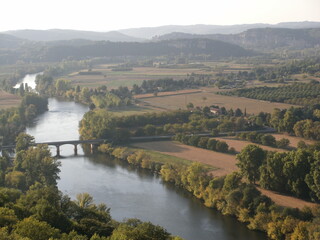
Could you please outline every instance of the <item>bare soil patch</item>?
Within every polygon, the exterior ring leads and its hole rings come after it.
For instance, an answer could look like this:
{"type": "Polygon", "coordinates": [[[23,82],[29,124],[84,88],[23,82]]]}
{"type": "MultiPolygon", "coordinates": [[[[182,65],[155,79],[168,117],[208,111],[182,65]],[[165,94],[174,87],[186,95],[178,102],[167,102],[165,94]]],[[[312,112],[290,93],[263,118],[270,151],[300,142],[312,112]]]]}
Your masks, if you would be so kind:
{"type": "Polygon", "coordinates": [[[21,98],[17,96],[6,92],[2,90],[0,90],[0,109],[10,108],[11,107],[15,107],[19,105],[21,101],[21,98]]]}

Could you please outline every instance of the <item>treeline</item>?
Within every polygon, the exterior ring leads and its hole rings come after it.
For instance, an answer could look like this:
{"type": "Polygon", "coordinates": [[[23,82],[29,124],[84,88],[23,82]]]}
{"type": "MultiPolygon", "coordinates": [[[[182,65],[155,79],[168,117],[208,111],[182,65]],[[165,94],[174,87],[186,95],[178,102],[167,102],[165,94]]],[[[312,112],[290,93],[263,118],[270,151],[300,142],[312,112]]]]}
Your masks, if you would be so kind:
{"type": "Polygon", "coordinates": [[[14,143],[15,139],[20,132],[23,131],[28,123],[31,123],[38,114],[42,113],[48,109],[48,100],[45,98],[33,93],[25,94],[19,107],[15,108],[5,109],[0,110],[0,136],[3,136],[2,143],[4,145],[9,145],[14,143]]]}
{"type": "Polygon", "coordinates": [[[226,153],[230,153],[234,154],[236,152],[234,148],[229,149],[229,145],[224,141],[217,140],[213,138],[196,136],[194,135],[178,134],[173,137],[173,140],[178,141],[184,144],[193,146],[197,147],[214,151],[226,153]]]}
{"type": "Polygon", "coordinates": [[[260,87],[240,89],[235,90],[226,92],[219,92],[219,94],[231,96],[236,96],[257,99],[274,102],[282,102],[286,103],[302,105],[319,104],[320,102],[320,84],[316,81],[307,84],[305,83],[294,83],[294,84],[277,87],[260,87]]]}
{"type": "Polygon", "coordinates": [[[235,216],[240,221],[246,224],[249,229],[261,231],[266,233],[270,239],[279,240],[285,239],[294,240],[300,239],[309,240],[317,240],[320,233],[318,226],[320,215],[318,209],[305,208],[301,210],[281,207],[276,205],[267,197],[263,195],[251,184],[242,181],[242,176],[236,172],[226,176],[220,177],[212,177],[207,174],[208,169],[198,163],[194,163],[188,166],[171,163],[161,164],[151,161],[143,151],[138,151],[134,152],[126,148],[119,147],[115,148],[107,144],[99,146],[100,151],[107,153],[113,156],[136,166],[159,172],[162,178],[165,182],[169,182],[188,191],[198,198],[202,200],[207,207],[214,208],[218,210],[225,215],[235,216]]]}
{"type": "Polygon", "coordinates": [[[241,130],[257,129],[257,125],[251,120],[244,116],[235,117],[233,111],[231,112],[225,111],[227,115],[215,116],[208,114],[207,107],[194,112],[183,110],[167,112],[153,113],[139,114],[127,116],[114,116],[103,109],[98,109],[86,113],[80,123],[80,134],[82,139],[94,139],[96,138],[109,139],[114,142],[123,142],[127,141],[129,137],[133,137],[161,135],[174,135],[178,133],[190,134],[202,132],[210,132],[214,135],[216,135],[220,132],[227,132],[241,130]]]}
{"type": "Polygon", "coordinates": [[[269,134],[265,134],[256,132],[252,131],[254,132],[245,132],[237,134],[236,137],[239,139],[248,141],[268,146],[280,148],[287,149],[290,143],[290,142],[288,139],[284,138],[277,140],[276,139],[273,135],[269,134]]]}
{"type": "Polygon", "coordinates": [[[243,175],[247,177],[249,181],[254,183],[258,180],[260,185],[264,188],[296,196],[300,198],[307,199],[317,202],[320,202],[320,184],[319,180],[320,172],[320,148],[319,143],[315,145],[298,149],[294,151],[286,152],[267,152],[255,145],[248,145],[236,156],[239,161],[238,165],[243,175]]]}
{"type": "Polygon", "coordinates": [[[253,122],[259,126],[269,126],[275,129],[279,132],[285,132],[306,138],[316,140],[320,140],[319,120],[320,122],[320,104],[315,104],[317,105],[313,105],[302,107],[292,107],[288,109],[281,109],[275,108],[271,114],[262,112],[257,115],[251,116],[250,117],[253,122]]]}
{"type": "Polygon", "coordinates": [[[207,74],[197,74],[193,73],[189,75],[187,75],[187,78],[179,80],[173,80],[172,78],[168,78],[153,80],[143,81],[141,85],[134,84],[132,88],[132,93],[134,94],[149,93],[153,93],[163,91],[174,91],[183,89],[194,88],[213,85],[215,81],[213,80],[211,75],[207,74]]]}
{"type": "Polygon", "coordinates": [[[72,201],[67,195],[63,195],[57,188],[57,183],[60,163],[55,159],[51,157],[50,151],[47,145],[33,146],[34,140],[30,135],[23,133],[17,136],[16,155],[13,162],[7,157],[0,157],[0,238],[8,240],[22,239],[39,240],[55,239],[60,240],[80,239],[83,240],[106,240],[129,239],[149,239],[172,240],[181,240],[181,238],[171,236],[166,230],[161,227],[148,222],[143,222],[137,219],[128,219],[122,222],[118,222],[113,219],[110,214],[110,209],[104,204],[95,204],[92,197],[87,193],[78,194],[75,200],[72,201]]]}

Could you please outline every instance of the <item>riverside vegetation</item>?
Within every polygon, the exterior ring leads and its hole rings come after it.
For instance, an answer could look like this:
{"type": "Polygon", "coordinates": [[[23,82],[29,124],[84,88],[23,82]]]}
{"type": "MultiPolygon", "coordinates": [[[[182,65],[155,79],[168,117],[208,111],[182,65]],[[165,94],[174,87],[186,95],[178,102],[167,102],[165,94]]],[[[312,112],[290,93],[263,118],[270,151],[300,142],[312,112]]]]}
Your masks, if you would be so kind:
{"type": "Polygon", "coordinates": [[[137,219],[128,219],[122,222],[118,222],[112,219],[110,215],[110,209],[104,204],[94,204],[93,199],[88,193],[82,193],[78,194],[76,200],[72,201],[67,195],[63,195],[57,188],[57,183],[60,163],[54,158],[52,158],[47,145],[40,145],[36,147],[31,147],[34,141],[33,137],[22,132],[17,138],[16,143],[16,154],[13,163],[7,155],[0,158],[0,238],[8,240],[28,239],[35,240],[59,239],[64,240],[76,239],[87,240],[148,239],[161,239],[165,240],[172,239],[182,239],[180,238],[171,236],[166,230],[159,226],[154,225],[149,222],[143,222],[137,219]]]}

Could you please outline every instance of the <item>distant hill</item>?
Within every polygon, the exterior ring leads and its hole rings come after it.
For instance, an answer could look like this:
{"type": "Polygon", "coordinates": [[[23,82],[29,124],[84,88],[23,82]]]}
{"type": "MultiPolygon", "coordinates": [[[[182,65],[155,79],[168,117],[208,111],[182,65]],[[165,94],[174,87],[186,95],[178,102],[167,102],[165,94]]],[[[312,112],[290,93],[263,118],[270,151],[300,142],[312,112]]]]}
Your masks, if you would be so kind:
{"type": "Polygon", "coordinates": [[[32,41],[56,41],[67,40],[82,39],[96,41],[103,41],[124,42],[140,42],[144,40],[134,37],[128,36],[122,33],[116,31],[104,32],[83,31],[73,30],[69,30],[53,29],[51,30],[22,30],[8,31],[3,33],[10,35],[20,38],[25,39],[32,41]]]}
{"type": "Polygon", "coordinates": [[[25,42],[26,42],[25,40],[18,38],[15,37],[7,34],[1,34],[0,32],[0,49],[14,49],[19,47],[25,42]]]}
{"type": "Polygon", "coordinates": [[[320,28],[320,22],[310,22],[306,21],[304,22],[285,22],[272,25],[273,24],[264,24],[260,23],[254,24],[229,25],[205,25],[201,24],[197,25],[187,25],[183,26],[179,25],[173,25],[154,27],[136,28],[117,30],[122,33],[133,37],[150,39],[153,37],[171,33],[174,32],[179,32],[193,34],[235,34],[240,33],[247,30],[257,28],[290,28],[294,29],[307,28],[320,28]]]}
{"type": "Polygon", "coordinates": [[[320,45],[320,28],[304,29],[273,28],[261,28],[257,29],[251,29],[238,34],[208,34],[204,35],[181,33],[173,33],[157,37],[152,40],[157,41],[180,39],[200,39],[198,38],[219,40],[231,43],[236,44],[243,47],[258,50],[269,50],[282,48],[291,49],[298,49],[311,48],[320,45]]]}
{"type": "Polygon", "coordinates": [[[86,59],[96,57],[105,57],[109,58],[118,57],[122,57],[167,56],[172,56],[172,57],[184,55],[193,56],[205,55],[209,59],[219,59],[227,57],[239,57],[257,55],[257,53],[245,49],[236,45],[215,40],[205,39],[184,39],[182,40],[172,40],[156,42],[142,42],[144,43],[132,42],[88,41],[77,41],[73,40],[67,41],[50,42],[42,43],[33,42],[14,51],[4,50],[2,52],[0,48],[0,64],[14,63],[20,60],[28,62],[49,61],[60,61],[65,59],[76,60],[86,59]]]}
{"type": "Polygon", "coordinates": [[[88,45],[84,45],[80,47],[74,46],[60,45],[56,45],[48,47],[43,58],[49,61],[57,61],[68,58],[81,59],[89,57],[107,57],[130,56],[156,56],[167,55],[178,56],[181,54],[186,54],[199,55],[203,54],[208,55],[208,58],[217,59],[227,57],[235,57],[250,56],[257,53],[252,52],[236,45],[215,40],[205,39],[185,39],[183,40],[175,40],[156,42],[135,43],[131,42],[94,42],[88,45]]]}

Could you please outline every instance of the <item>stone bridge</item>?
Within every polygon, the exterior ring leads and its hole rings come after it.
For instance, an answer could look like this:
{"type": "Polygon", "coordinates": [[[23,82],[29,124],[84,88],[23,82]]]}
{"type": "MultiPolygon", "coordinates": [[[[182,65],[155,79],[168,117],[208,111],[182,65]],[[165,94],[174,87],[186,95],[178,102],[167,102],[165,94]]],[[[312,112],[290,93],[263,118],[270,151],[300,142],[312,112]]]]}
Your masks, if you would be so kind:
{"type": "MultiPolygon", "coordinates": [[[[45,144],[49,146],[55,146],[56,148],[56,155],[59,156],[60,156],[60,147],[63,145],[74,145],[74,154],[77,155],[78,151],[78,145],[81,144],[90,144],[90,147],[92,151],[94,146],[94,145],[101,144],[108,140],[106,139],[95,139],[93,140],[76,140],[58,141],[42,142],[38,142],[33,144],[34,146],[42,144],[45,144]]],[[[1,149],[1,150],[5,150],[14,149],[15,147],[15,145],[10,145],[6,146],[2,146],[1,149]]]]}

